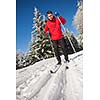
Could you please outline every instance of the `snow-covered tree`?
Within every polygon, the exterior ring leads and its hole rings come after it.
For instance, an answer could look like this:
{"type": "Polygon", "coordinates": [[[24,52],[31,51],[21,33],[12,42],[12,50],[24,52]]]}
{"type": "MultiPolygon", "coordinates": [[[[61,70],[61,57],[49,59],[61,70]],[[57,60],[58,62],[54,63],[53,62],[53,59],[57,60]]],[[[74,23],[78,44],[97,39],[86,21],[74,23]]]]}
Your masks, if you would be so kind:
{"type": "Polygon", "coordinates": [[[37,53],[35,47],[36,49],[36,43],[31,43],[30,46],[29,55],[28,53],[29,57],[29,58],[31,62],[31,64],[33,64],[38,61],[40,60],[40,59],[37,53]]]}
{"type": "Polygon", "coordinates": [[[22,51],[18,52],[17,50],[16,55],[16,69],[18,69],[26,67],[29,65],[30,65],[31,62],[30,61],[28,53],[20,52],[22,51]]]}
{"type": "Polygon", "coordinates": [[[74,17],[73,24],[74,26],[75,24],[76,28],[79,32],[79,34],[77,38],[78,41],[80,46],[83,47],[83,1],[81,0],[79,0],[77,6],[78,8],[76,13],[74,17]]]}
{"type": "Polygon", "coordinates": [[[22,68],[23,66],[23,64],[22,64],[24,56],[23,57],[24,53],[20,51],[19,53],[17,50],[16,55],[16,69],[22,68]]]}
{"type": "Polygon", "coordinates": [[[20,53],[16,52],[16,69],[19,68],[20,63],[19,54],[20,53]]]}
{"type": "Polygon", "coordinates": [[[40,14],[38,10],[35,6],[34,11],[33,26],[32,27],[33,31],[31,32],[32,34],[31,40],[30,51],[32,55],[33,56],[40,60],[43,59],[44,59],[54,56],[53,50],[52,49],[50,40],[44,32],[45,20],[46,22],[45,17],[44,15],[41,15],[41,12],[40,14]]]}
{"type": "Polygon", "coordinates": [[[64,32],[66,32],[66,36],[65,37],[67,45],[68,51],[69,54],[74,53],[73,49],[69,41],[70,38],[70,42],[71,41],[76,52],[80,50],[80,48],[78,44],[78,42],[76,38],[77,37],[75,37],[73,32],[70,32],[66,27],[66,31],[64,32]],[[69,38],[69,39],[68,40],[68,38],[69,38]]]}
{"type": "Polygon", "coordinates": [[[21,65],[22,67],[26,67],[31,64],[31,61],[28,53],[23,53],[23,54],[21,58],[21,65]]]}

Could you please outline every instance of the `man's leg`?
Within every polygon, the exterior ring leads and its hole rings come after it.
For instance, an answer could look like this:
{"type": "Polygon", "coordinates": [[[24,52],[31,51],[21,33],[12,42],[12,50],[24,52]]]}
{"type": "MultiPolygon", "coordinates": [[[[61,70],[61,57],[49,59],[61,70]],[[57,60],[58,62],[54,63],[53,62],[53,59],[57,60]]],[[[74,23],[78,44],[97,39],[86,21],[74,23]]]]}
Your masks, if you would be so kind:
{"type": "Polygon", "coordinates": [[[53,44],[55,55],[59,65],[60,63],[61,65],[61,60],[58,48],[58,41],[57,40],[53,40],[52,42],[53,44]]]}
{"type": "Polygon", "coordinates": [[[58,41],[60,46],[61,46],[64,56],[66,61],[68,61],[68,55],[67,50],[67,46],[66,42],[64,38],[63,38],[58,41]]]}

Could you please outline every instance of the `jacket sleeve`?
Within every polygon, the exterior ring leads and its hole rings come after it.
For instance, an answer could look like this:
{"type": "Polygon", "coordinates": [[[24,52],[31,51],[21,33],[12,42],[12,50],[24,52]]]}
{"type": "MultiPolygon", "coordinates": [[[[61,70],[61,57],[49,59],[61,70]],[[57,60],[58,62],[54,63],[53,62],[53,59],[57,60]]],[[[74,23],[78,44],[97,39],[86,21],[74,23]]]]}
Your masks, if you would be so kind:
{"type": "Polygon", "coordinates": [[[61,20],[62,24],[65,24],[66,22],[66,20],[61,16],[58,18],[61,20]]]}
{"type": "Polygon", "coordinates": [[[47,35],[49,31],[49,29],[47,23],[46,22],[45,29],[44,30],[47,35]]]}

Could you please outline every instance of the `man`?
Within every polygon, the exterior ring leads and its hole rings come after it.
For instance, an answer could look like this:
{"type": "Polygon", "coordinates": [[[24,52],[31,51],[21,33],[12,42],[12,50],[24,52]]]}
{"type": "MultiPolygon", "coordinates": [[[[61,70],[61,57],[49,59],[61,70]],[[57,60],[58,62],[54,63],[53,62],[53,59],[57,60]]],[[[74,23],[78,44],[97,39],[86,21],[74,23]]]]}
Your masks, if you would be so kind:
{"type": "MultiPolygon", "coordinates": [[[[60,45],[62,49],[66,62],[69,61],[68,58],[67,47],[66,42],[64,38],[64,36],[62,32],[60,24],[61,24],[59,20],[57,19],[59,18],[54,17],[52,11],[47,11],[47,14],[46,12],[48,19],[46,23],[45,30],[45,31],[47,34],[50,33],[50,37],[51,37],[54,49],[55,55],[57,59],[58,63],[56,64],[59,65],[61,64],[60,52],[59,54],[58,46],[60,45]]],[[[63,25],[64,24],[66,23],[66,20],[61,16],[59,17],[63,25]]]]}

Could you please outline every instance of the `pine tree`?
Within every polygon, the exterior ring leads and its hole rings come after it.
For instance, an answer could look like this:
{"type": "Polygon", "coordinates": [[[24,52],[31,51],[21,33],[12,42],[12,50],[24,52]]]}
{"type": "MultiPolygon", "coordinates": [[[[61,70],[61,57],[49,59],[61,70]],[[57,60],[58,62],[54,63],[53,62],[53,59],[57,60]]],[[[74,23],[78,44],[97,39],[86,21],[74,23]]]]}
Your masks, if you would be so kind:
{"type": "Polygon", "coordinates": [[[76,13],[74,17],[73,24],[74,25],[75,25],[77,30],[79,30],[79,34],[77,38],[79,44],[82,49],[83,47],[83,1],[81,0],[79,0],[77,6],[78,8],[76,13]]]}
{"type": "Polygon", "coordinates": [[[46,22],[45,17],[44,15],[41,15],[41,12],[40,14],[38,10],[35,6],[34,11],[33,25],[32,30],[33,28],[31,40],[30,51],[30,55],[34,57],[32,58],[35,58],[39,60],[37,61],[44,59],[49,58],[54,56],[50,41],[50,40],[44,32],[45,20],[46,22]]]}

